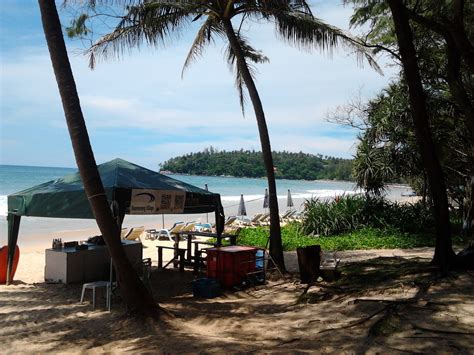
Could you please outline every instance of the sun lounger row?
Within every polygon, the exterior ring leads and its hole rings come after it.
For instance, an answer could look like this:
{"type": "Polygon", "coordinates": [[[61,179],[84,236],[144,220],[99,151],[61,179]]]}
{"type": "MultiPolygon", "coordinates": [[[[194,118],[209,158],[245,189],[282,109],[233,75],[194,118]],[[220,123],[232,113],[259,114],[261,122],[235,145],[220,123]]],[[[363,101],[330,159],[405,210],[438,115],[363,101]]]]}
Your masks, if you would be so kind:
{"type": "MultiPolygon", "coordinates": [[[[170,229],[150,229],[146,230],[147,235],[146,239],[167,239],[173,242],[179,233],[195,231],[212,232],[215,227],[209,223],[187,222],[176,222],[170,229]]],[[[234,233],[239,228],[250,226],[266,226],[270,225],[270,213],[258,213],[252,218],[243,218],[235,216],[228,217],[224,225],[224,233],[234,233]]],[[[133,240],[140,240],[141,234],[145,231],[144,227],[134,227],[129,230],[125,229],[122,229],[121,236],[122,239],[133,240]]],[[[295,221],[301,218],[301,213],[294,210],[289,210],[280,216],[280,223],[285,224],[291,221],[295,221]]]]}
{"type": "MultiPolygon", "coordinates": [[[[252,218],[232,216],[228,218],[224,226],[228,228],[234,227],[257,226],[266,226],[270,225],[270,213],[258,213],[252,218]]],[[[297,221],[302,218],[302,213],[295,210],[290,210],[280,215],[280,223],[287,223],[293,221],[297,221]]]]}
{"type": "Polygon", "coordinates": [[[179,233],[195,231],[210,232],[212,231],[212,226],[210,223],[206,223],[190,222],[186,223],[182,222],[176,222],[171,228],[167,229],[151,229],[147,230],[147,239],[167,239],[171,241],[175,240],[179,233]]]}

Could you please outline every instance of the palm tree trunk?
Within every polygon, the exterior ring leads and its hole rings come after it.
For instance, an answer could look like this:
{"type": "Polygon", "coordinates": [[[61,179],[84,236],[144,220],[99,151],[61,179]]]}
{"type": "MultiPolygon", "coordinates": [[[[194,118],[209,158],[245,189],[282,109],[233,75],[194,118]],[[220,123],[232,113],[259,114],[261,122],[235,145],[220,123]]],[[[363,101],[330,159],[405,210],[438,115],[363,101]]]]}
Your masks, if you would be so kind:
{"type": "Polygon", "coordinates": [[[421,154],[428,179],[433,203],[433,210],[436,226],[436,244],[433,262],[440,267],[443,272],[448,271],[455,258],[452,246],[447,194],[443,173],[437,152],[432,138],[424,91],[422,85],[416,54],[416,50],[413,43],[413,37],[409,22],[408,14],[406,12],[403,3],[399,0],[388,0],[392,14],[405,76],[408,85],[410,102],[416,137],[421,150],[421,154]]]}
{"type": "Polygon", "coordinates": [[[99,228],[108,247],[115,266],[122,294],[127,304],[129,311],[141,314],[152,314],[159,309],[156,304],[134,270],[123,249],[120,239],[120,230],[113,218],[98,171],[88,135],[81,107],[62,32],[60,21],[54,0],[39,0],[39,4],[44,31],[63,106],[76,161],[83,183],[86,194],[88,198],[99,228]]]}
{"type": "Polygon", "coordinates": [[[262,150],[263,159],[266,171],[268,182],[269,199],[270,221],[270,254],[273,260],[282,271],[286,270],[284,262],[281,233],[277,195],[273,160],[268,130],[262,104],[254,82],[247,65],[244,55],[234,31],[231,21],[224,18],[223,23],[229,42],[237,60],[237,64],[242,75],[253,105],[258,127],[262,150]]]}

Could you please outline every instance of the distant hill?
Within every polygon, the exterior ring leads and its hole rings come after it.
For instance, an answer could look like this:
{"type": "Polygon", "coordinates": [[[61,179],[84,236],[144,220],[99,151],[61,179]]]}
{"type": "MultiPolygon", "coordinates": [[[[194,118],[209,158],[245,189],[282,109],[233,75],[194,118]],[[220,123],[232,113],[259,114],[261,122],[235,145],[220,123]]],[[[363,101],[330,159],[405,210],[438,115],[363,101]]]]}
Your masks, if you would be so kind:
{"type": "MultiPolygon", "coordinates": [[[[263,164],[261,152],[251,151],[242,149],[238,151],[220,151],[212,147],[200,152],[187,154],[187,155],[172,158],[160,165],[161,170],[172,173],[183,174],[217,176],[253,177],[256,178],[266,176],[263,164]]],[[[352,160],[312,154],[284,152],[273,152],[276,178],[283,179],[298,179],[313,180],[320,179],[353,180],[352,175],[352,160]]]]}

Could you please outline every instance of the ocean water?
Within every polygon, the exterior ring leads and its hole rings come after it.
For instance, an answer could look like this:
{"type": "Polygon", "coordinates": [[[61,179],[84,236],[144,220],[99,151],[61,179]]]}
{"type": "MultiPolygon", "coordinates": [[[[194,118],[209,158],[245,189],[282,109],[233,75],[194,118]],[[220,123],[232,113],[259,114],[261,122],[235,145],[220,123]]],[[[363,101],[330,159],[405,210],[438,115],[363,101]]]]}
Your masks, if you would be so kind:
{"type": "MultiPolygon", "coordinates": [[[[172,175],[172,177],[202,188],[207,184],[210,191],[220,194],[226,215],[236,215],[241,193],[244,195],[248,215],[263,211],[263,203],[264,193],[267,186],[266,179],[176,175],[172,175]]],[[[7,230],[6,216],[7,212],[7,195],[75,172],[77,169],[67,168],[0,165],[0,244],[6,242],[7,230]]],[[[299,210],[306,199],[315,198],[333,198],[338,195],[357,193],[356,188],[353,182],[331,181],[277,180],[277,192],[279,200],[280,211],[286,210],[287,191],[290,190],[294,203],[294,208],[299,210]]],[[[97,231],[94,220],[72,220],[49,218],[28,217],[22,219],[20,230],[21,240],[30,244],[34,243],[44,245],[45,238],[49,241],[53,236],[60,237],[66,232],[75,231],[79,234],[84,231],[90,234],[93,229],[97,231]],[[41,244],[37,238],[41,239],[41,244]]],[[[127,216],[123,225],[153,225],[162,224],[167,227],[182,217],[174,215],[166,215],[162,220],[161,216],[127,216]]],[[[389,197],[395,198],[410,190],[407,186],[392,186],[388,191],[389,197]]],[[[191,217],[203,221],[213,221],[213,214],[191,217]]]]}
{"type": "MultiPolygon", "coordinates": [[[[244,194],[245,201],[251,203],[259,200],[263,200],[265,189],[267,185],[266,179],[223,177],[203,176],[171,175],[174,178],[202,188],[207,184],[210,191],[220,194],[223,204],[228,205],[239,202],[241,194],[244,194]]],[[[75,172],[77,169],[69,168],[43,167],[0,165],[0,216],[6,216],[7,212],[7,195],[75,172]]],[[[288,189],[290,189],[293,199],[308,199],[314,197],[332,197],[346,193],[355,193],[355,186],[352,182],[328,181],[282,180],[277,180],[277,191],[280,199],[286,199],[288,189]]]]}

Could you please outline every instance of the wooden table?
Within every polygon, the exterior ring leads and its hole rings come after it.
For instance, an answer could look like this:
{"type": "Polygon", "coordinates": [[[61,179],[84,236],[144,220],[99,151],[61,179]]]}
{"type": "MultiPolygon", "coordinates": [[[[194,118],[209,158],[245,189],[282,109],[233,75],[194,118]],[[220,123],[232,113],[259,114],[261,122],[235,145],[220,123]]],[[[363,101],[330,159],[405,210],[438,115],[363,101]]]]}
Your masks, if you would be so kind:
{"type": "MultiPolygon", "coordinates": [[[[178,255],[179,245],[180,238],[183,237],[187,239],[187,246],[186,263],[189,265],[193,265],[193,261],[196,257],[196,252],[193,257],[192,252],[193,237],[201,237],[216,238],[217,242],[212,244],[212,246],[222,246],[222,239],[229,239],[231,245],[236,245],[237,234],[223,234],[219,237],[216,233],[207,232],[191,231],[186,231],[184,232],[179,232],[174,244],[175,253],[176,257],[178,255]]],[[[199,243],[204,244],[206,242],[194,242],[196,251],[199,247],[199,243]]]]}

